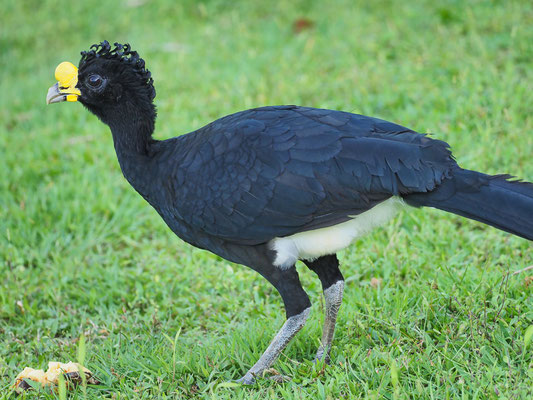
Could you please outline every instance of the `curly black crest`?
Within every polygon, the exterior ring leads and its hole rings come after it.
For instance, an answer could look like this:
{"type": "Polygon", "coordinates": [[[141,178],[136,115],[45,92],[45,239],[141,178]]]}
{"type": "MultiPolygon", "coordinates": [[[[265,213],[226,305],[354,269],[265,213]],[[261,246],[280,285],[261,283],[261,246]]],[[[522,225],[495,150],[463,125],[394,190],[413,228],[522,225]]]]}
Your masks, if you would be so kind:
{"type": "Polygon", "coordinates": [[[132,51],[130,44],[120,44],[116,42],[114,44],[115,48],[112,48],[108,41],[104,40],[99,44],[94,44],[91,46],[89,51],[81,51],[80,69],[83,64],[99,58],[103,58],[111,60],[116,60],[128,65],[130,65],[139,77],[146,82],[146,84],[150,89],[151,99],[155,98],[156,93],[150,71],[145,68],[145,61],[140,57],[136,51],[132,51]]]}

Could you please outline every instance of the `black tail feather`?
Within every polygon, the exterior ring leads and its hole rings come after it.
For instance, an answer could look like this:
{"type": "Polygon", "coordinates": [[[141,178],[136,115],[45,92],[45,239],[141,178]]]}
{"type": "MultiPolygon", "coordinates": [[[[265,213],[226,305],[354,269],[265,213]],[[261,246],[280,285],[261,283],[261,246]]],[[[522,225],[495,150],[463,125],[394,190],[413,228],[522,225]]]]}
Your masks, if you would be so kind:
{"type": "Polygon", "coordinates": [[[468,170],[457,169],[452,172],[452,177],[446,180],[433,191],[425,193],[417,193],[408,195],[403,198],[408,204],[416,207],[425,206],[433,207],[460,215],[492,226],[527,239],[533,240],[533,183],[512,180],[510,175],[498,175],[492,176],[468,170]]]}

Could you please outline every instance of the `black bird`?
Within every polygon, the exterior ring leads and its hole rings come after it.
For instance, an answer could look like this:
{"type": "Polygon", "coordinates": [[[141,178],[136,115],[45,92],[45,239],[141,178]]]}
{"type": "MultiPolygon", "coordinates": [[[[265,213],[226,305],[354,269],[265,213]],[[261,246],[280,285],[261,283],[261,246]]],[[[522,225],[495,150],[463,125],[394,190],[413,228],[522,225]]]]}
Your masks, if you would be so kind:
{"type": "Polygon", "coordinates": [[[274,106],[247,110],[221,118],[191,133],[161,141],[152,138],[156,117],[153,80],[142,59],[128,44],[111,47],[106,40],[82,53],[79,69],[69,63],[61,63],[56,70],[57,83],[48,91],[47,102],[78,101],[110,127],[119,164],[126,179],[157,211],[173,232],[191,245],[208,250],[230,261],[248,266],[262,275],[278,290],[284,302],[287,320],[262,356],[239,381],[250,384],[269,367],[292,338],[303,326],[309,314],[311,303],[300,283],[295,264],[300,259],[316,273],[322,284],[326,305],[326,314],[321,345],[315,359],[327,361],[345,283],[335,253],[375,227],[385,222],[406,206],[430,206],[479,221],[533,241],[533,184],[511,180],[509,175],[489,175],[463,169],[455,162],[447,144],[391,122],[346,112],[293,106],[274,106]]]}

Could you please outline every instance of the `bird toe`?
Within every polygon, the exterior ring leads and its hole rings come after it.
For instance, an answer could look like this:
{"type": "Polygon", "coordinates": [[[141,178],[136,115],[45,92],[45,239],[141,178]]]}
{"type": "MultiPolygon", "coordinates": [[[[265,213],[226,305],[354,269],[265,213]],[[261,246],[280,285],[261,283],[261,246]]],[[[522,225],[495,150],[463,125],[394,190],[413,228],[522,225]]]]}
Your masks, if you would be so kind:
{"type": "Polygon", "coordinates": [[[274,376],[267,377],[267,379],[277,383],[282,383],[287,382],[291,380],[291,377],[279,374],[277,375],[272,375],[274,376]]]}
{"type": "Polygon", "coordinates": [[[321,348],[319,348],[316,355],[314,359],[314,364],[316,365],[322,363],[327,364],[325,365],[330,365],[330,357],[328,353],[326,352],[321,348]]]}
{"type": "Polygon", "coordinates": [[[252,374],[248,373],[241,377],[241,378],[236,380],[235,382],[244,385],[251,385],[255,384],[256,380],[254,376],[252,374]]]}

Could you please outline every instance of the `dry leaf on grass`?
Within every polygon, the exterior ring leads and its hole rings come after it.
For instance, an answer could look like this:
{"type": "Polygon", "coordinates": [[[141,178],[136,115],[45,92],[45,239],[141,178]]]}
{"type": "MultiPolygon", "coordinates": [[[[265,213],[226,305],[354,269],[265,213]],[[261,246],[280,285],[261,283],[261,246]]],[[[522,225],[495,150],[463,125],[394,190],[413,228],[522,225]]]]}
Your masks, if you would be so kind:
{"type": "Polygon", "coordinates": [[[40,383],[43,387],[46,386],[57,385],[59,376],[63,375],[66,381],[74,386],[82,382],[82,377],[80,371],[83,371],[87,384],[97,385],[101,383],[94,377],[92,372],[77,363],[71,362],[67,363],[53,362],[49,362],[47,371],[45,372],[41,369],[38,370],[26,367],[22,372],[17,375],[14,386],[16,389],[25,390],[31,389],[32,387],[27,381],[29,380],[40,383]]]}
{"type": "Polygon", "coordinates": [[[382,278],[378,278],[374,277],[370,279],[370,285],[374,288],[379,288],[377,287],[381,286],[382,280],[382,278]]]}

